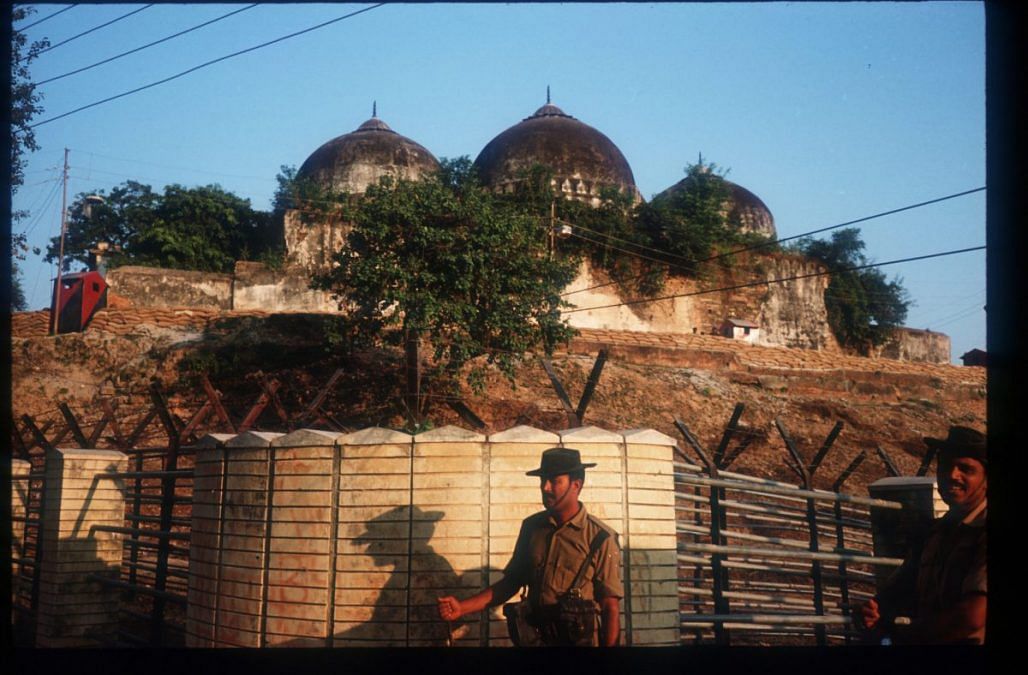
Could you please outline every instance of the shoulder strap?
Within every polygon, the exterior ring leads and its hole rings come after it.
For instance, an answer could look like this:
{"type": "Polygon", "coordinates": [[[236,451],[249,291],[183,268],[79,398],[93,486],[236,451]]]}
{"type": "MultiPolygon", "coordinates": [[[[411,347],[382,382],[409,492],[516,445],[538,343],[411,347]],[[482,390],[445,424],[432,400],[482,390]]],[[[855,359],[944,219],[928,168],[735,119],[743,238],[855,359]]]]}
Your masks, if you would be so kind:
{"type": "Polygon", "coordinates": [[[609,533],[601,527],[592,540],[589,551],[581,565],[569,588],[569,592],[579,587],[580,583],[585,572],[596,552],[602,545],[609,536],[609,533]]]}

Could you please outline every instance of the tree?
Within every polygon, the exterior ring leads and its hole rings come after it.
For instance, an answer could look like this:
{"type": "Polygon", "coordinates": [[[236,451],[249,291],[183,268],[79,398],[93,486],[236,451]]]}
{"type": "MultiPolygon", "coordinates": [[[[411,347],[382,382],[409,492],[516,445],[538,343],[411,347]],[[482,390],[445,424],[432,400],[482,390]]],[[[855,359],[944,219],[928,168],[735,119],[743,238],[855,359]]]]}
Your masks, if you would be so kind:
{"type": "Polygon", "coordinates": [[[575,333],[560,316],[560,308],[566,306],[558,294],[574,277],[576,261],[548,254],[545,228],[537,219],[480,186],[467,158],[443,161],[440,172],[415,182],[386,177],[366,191],[362,199],[348,201],[348,219],[353,223],[344,248],[333,257],[338,266],[314,279],[312,286],[331,291],[348,314],[345,332],[350,346],[382,344],[393,334],[409,344],[423,335],[430,339],[434,352],[436,388],[454,387],[468,363],[484,354],[484,362],[467,369],[467,380],[475,389],[482,387],[486,364],[495,364],[512,382],[516,365],[528,351],[541,347],[548,353],[575,333]]]}
{"type": "MultiPolygon", "coordinates": [[[[151,186],[129,180],[106,195],[102,189],[96,192],[105,199],[105,203],[93,206],[89,217],[84,213],[85,194],[78,195],[69,208],[64,269],[69,270],[74,262],[89,264],[89,250],[106,241],[112,252],[109,259],[111,265],[136,264],[205,271],[230,272],[237,259],[251,259],[278,246],[270,214],[252,209],[250,202],[214,185],[190,188],[175,184],[166,186],[163,194],[155,193],[151,186]]],[[[56,236],[48,247],[45,260],[54,261],[58,258],[60,241],[56,236]]]]}
{"type": "Polygon", "coordinates": [[[11,276],[12,284],[11,289],[10,306],[12,311],[24,311],[28,309],[28,304],[21,281],[21,272],[19,266],[16,261],[12,260],[11,276]]]}
{"type": "Polygon", "coordinates": [[[871,348],[883,344],[904,321],[911,303],[899,277],[889,281],[881,271],[875,268],[856,270],[850,268],[870,264],[863,252],[865,247],[858,228],[847,228],[833,232],[831,241],[804,238],[797,242],[796,249],[805,255],[823,263],[832,275],[825,293],[825,301],[829,324],[840,343],[867,356],[871,348]]]}
{"type": "MultiPolygon", "coordinates": [[[[42,96],[31,82],[29,67],[40,51],[49,46],[49,41],[45,39],[29,42],[27,36],[21,31],[12,29],[10,98],[11,116],[11,161],[9,178],[12,198],[23,183],[25,163],[24,153],[40,149],[30,122],[43,111],[41,104],[42,96]]],[[[25,296],[17,260],[23,260],[29,248],[25,234],[13,232],[14,225],[28,217],[28,212],[23,210],[12,210],[11,217],[12,232],[11,236],[11,304],[13,309],[22,310],[26,308],[25,296]]],[[[11,12],[12,25],[29,17],[36,11],[33,7],[17,6],[11,12]]]]}
{"type": "Polygon", "coordinates": [[[676,259],[673,264],[682,272],[689,275],[697,274],[702,261],[710,257],[719,249],[727,250],[740,245],[751,243],[751,238],[740,231],[738,223],[730,222],[728,205],[731,198],[731,191],[724,177],[726,172],[713,163],[704,163],[702,155],[697,163],[685,166],[686,177],[675,191],[654,200],[653,204],[642,209],[640,216],[641,228],[648,232],[656,247],[672,254],[676,259]]]}
{"type": "MultiPolygon", "coordinates": [[[[31,81],[29,67],[40,51],[48,47],[50,43],[47,39],[34,41],[30,44],[26,35],[16,29],[12,31],[11,64],[11,156],[10,181],[13,193],[23,182],[23,172],[26,161],[23,156],[26,151],[35,151],[39,149],[31,123],[34,118],[43,111],[41,104],[42,96],[31,81]]],[[[36,11],[33,7],[17,6],[12,11],[12,23],[24,20],[36,11]]],[[[16,219],[23,218],[25,214],[18,215],[12,214],[16,219]]]]}

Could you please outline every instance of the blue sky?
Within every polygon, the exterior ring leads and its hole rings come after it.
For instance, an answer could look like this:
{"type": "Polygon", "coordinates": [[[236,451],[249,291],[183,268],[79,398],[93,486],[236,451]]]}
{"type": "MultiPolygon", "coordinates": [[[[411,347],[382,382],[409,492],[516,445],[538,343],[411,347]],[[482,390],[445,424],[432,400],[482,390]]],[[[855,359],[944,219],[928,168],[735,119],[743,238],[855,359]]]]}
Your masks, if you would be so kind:
{"type": "MultiPolygon", "coordinates": [[[[71,150],[69,196],[135,179],[152,185],[217,183],[267,209],[280,165],[300,165],[320,144],[366,121],[377,99],[379,117],[440,157],[475,156],[488,141],[544,104],[547,84],[557,106],[609,136],[625,154],[646,199],[677,181],[699,154],[730,171],[727,178],[753,191],[770,207],[781,238],[985,185],[984,5],[974,2],[894,3],[387,5],[290,40],[210,66],[166,84],[37,127],[41,150],[29,157],[25,182],[13,204],[34,213],[15,230],[28,230],[30,243],[41,247],[59,231],[59,170],[65,146],[71,150]]],[[[38,121],[370,5],[261,5],[200,30],[86,72],[42,85],[45,112],[38,121]]],[[[954,361],[971,347],[985,348],[985,258],[982,251],[882,268],[889,276],[900,275],[914,300],[907,324],[950,334],[954,361]]],[[[883,261],[985,244],[985,194],[977,193],[860,225],[870,258],[883,261]]],[[[243,5],[157,5],[44,54],[31,66],[34,80],[41,81],[223,15],[243,5]]],[[[55,43],[143,6],[80,5],[28,30],[30,38],[48,37],[55,43]]],[[[53,268],[32,255],[22,266],[31,309],[47,306],[53,268]]],[[[62,7],[45,4],[28,24],[62,7]]]]}

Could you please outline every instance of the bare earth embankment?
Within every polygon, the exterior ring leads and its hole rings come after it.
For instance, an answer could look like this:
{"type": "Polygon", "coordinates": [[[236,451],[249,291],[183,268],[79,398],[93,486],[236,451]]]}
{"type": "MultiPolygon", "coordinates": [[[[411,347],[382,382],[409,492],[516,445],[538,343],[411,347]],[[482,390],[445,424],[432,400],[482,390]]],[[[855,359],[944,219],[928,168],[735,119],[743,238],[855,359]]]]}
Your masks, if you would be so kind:
{"type": "MultiPolygon", "coordinates": [[[[731,468],[753,474],[795,481],[783,462],[787,452],[772,420],[780,417],[806,458],[812,457],[837,421],[845,423],[842,432],[814,480],[818,486],[828,486],[861,449],[871,454],[847,485],[847,491],[863,492],[867,483],[886,474],[873,448],[881,446],[905,474],[912,474],[921,463],[924,436],[941,436],[955,422],[985,429],[985,369],[861,358],[833,352],[752,346],[716,336],[628,333],[585,330],[552,359],[555,370],[576,404],[599,350],[606,347],[609,357],[584,422],[613,430],[650,426],[678,438],[673,419],[679,417],[705,445],[715,447],[736,403],[746,406],[741,422],[754,439],[731,468]]],[[[103,309],[84,334],[46,337],[46,312],[16,314],[13,323],[13,413],[57,420],[57,404],[63,400],[86,421],[99,418],[99,398],[111,399],[127,417],[146,406],[149,382],[160,381],[177,413],[185,419],[203,403],[203,392],[195,373],[207,372],[234,419],[240,419],[259,397],[261,379],[280,381],[279,398],[288,413],[300,412],[339,367],[343,372],[323,407],[348,428],[371,425],[402,426],[400,350],[386,350],[343,361],[330,346],[333,319],[326,315],[163,309],[103,309]]],[[[481,394],[465,391],[462,400],[486,423],[486,433],[522,423],[557,431],[567,426],[567,418],[542,366],[531,359],[521,367],[514,385],[492,371],[481,394]]],[[[440,398],[429,398],[429,423],[468,425],[440,398]]],[[[271,407],[259,419],[258,428],[281,428],[271,407]]]]}

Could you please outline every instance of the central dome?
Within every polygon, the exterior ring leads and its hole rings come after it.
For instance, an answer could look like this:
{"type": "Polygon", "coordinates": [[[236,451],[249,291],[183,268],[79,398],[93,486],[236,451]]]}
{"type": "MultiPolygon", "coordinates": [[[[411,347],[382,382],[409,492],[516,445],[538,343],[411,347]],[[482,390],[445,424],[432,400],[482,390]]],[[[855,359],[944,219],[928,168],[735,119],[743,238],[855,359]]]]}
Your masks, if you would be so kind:
{"type": "Polygon", "coordinates": [[[565,113],[558,107],[548,102],[531,116],[501,133],[486,145],[474,162],[483,184],[499,192],[512,192],[526,170],[536,164],[545,165],[553,171],[554,185],[563,196],[599,205],[600,187],[613,187],[629,193],[637,201],[642,201],[630,166],[618,147],[604,134],[565,113]]]}
{"type": "Polygon", "coordinates": [[[335,138],[325,143],[311,154],[298,171],[297,177],[311,179],[324,188],[356,194],[361,194],[383,176],[387,175],[410,180],[415,180],[422,175],[439,169],[438,160],[425,147],[395,132],[383,121],[374,116],[354,131],[335,138]]]}

